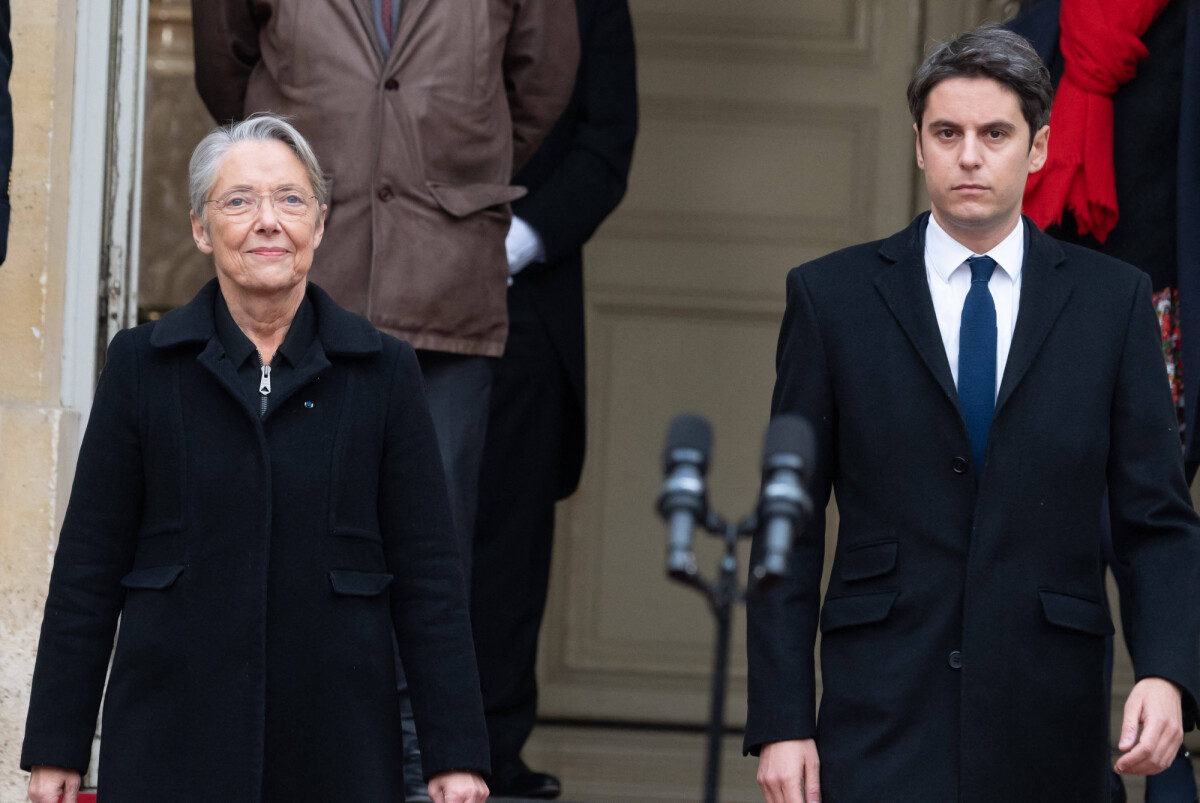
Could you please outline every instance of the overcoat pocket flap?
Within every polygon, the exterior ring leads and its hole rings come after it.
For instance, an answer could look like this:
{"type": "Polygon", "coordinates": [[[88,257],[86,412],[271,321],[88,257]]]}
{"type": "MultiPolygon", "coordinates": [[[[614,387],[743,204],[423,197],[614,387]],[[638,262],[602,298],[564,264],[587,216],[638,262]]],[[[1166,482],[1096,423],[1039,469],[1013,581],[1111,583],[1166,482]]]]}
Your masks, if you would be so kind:
{"type": "Polygon", "coordinates": [[[393,574],[365,572],[350,570],[330,570],[329,575],[333,589],[338,594],[353,596],[376,596],[386,589],[393,579],[393,574]]]}
{"type": "Polygon", "coordinates": [[[377,542],[381,542],[382,538],[378,530],[365,527],[335,526],[333,529],[333,535],[343,537],[359,538],[377,542]]]}
{"type": "Polygon", "coordinates": [[[527,194],[527,188],[520,186],[486,183],[462,184],[452,184],[434,181],[426,181],[426,187],[442,209],[454,217],[463,218],[487,208],[511,202],[527,194]]]}
{"type": "Polygon", "coordinates": [[[183,571],[185,567],[181,565],[167,565],[134,570],[121,579],[121,585],[126,588],[135,589],[163,589],[173,585],[183,571]]]}
{"type": "Polygon", "coordinates": [[[899,591],[888,591],[878,593],[855,595],[826,600],[821,612],[820,629],[822,633],[840,628],[871,623],[881,621],[888,616],[899,591]]]}
{"type": "Polygon", "coordinates": [[[895,567],[899,543],[895,541],[884,541],[855,547],[845,552],[842,556],[840,574],[843,580],[854,581],[887,574],[895,567]]]}
{"type": "Polygon", "coordinates": [[[1099,602],[1042,588],[1039,592],[1045,618],[1049,623],[1063,627],[1097,635],[1114,635],[1114,627],[1108,610],[1099,602]]]}

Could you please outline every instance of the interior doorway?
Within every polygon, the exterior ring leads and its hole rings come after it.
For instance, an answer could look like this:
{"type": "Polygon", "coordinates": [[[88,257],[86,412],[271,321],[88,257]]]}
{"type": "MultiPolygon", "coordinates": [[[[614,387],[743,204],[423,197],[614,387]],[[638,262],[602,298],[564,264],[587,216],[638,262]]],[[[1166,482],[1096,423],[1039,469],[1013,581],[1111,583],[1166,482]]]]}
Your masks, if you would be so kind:
{"type": "Polygon", "coordinates": [[[149,0],[146,72],[144,169],[141,190],[141,224],[139,246],[137,317],[141,321],[154,320],[169,309],[185,304],[214,274],[211,257],[199,252],[193,241],[188,214],[187,165],[194,146],[216,124],[203,105],[195,88],[190,0],[149,0]]]}

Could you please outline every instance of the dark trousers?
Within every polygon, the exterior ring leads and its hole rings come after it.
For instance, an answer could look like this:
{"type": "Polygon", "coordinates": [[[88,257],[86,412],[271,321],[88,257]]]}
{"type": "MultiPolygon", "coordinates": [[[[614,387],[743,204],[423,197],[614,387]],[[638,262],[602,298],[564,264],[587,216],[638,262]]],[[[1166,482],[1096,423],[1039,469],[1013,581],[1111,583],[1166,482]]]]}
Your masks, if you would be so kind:
{"type": "Polygon", "coordinates": [[[470,545],[477,514],[480,467],[486,440],[494,358],[429,351],[417,351],[425,385],[425,389],[448,485],[453,517],[463,564],[464,579],[470,577],[471,550],[470,545]]]}
{"type": "MultiPolygon", "coordinates": [[[[417,351],[418,358],[448,486],[455,531],[446,535],[456,539],[462,563],[464,582],[469,586],[471,551],[470,536],[474,528],[477,505],[480,462],[484,447],[494,358],[429,351],[417,351]]],[[[415,754],[418,749],[406,677],[397,653],[396,669],[406,755],[415,754]]],[[[406,776],[411,774],[413,762],[406,762],[406,776]]]]}
{"type": "Polygon", "coordinates": [[[557,353],[518,276],[509,293],[510,330],[505,355],[494,364],[491,409],[481,474],[471,593],[471,615],[494,772],[516,760],[535,723],[537,704],[535,666],[538,638],[548,587],[556,495],[561,471],[562,429],[573,394],[557,353]]]}

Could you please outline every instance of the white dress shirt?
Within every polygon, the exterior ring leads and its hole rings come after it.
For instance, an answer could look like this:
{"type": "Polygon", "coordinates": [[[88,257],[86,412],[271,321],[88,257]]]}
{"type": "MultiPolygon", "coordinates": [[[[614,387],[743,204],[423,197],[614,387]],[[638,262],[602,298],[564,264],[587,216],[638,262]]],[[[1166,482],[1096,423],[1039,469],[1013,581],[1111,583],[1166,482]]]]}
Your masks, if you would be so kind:
{"type": "MultiPolygon", "coordinates": [[[[931,214],[928,221],[924,256],[928,283],[940,331],[956,388],[958,379],[959,334],[963,306],[971,285],[971,270],[965,259],[976,254],[946,233],[931,214]]],[[[996,394],[1001,383],[1018,315],[1025,243],[1024,222],[1020,220],[1007,237],[987,253],[997,264],[988,285],[996,310],[997,332],[997,357],[996,394]]]]}

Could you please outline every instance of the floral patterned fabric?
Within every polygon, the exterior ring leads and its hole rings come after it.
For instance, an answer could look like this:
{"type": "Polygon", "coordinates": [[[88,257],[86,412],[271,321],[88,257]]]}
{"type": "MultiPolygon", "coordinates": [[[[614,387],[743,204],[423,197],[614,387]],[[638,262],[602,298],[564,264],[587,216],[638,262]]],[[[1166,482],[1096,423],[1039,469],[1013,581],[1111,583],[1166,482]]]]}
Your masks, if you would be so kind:
{"type": "Polygon", "coordinates": [[[1163,354],[1170,386],[1179,424],[1180,439],[1185,439],[1185,417],[1180,329],[1179,322],[1178,288],[1167,287],[1152,296],[1159,323],[1163,354]]]}

